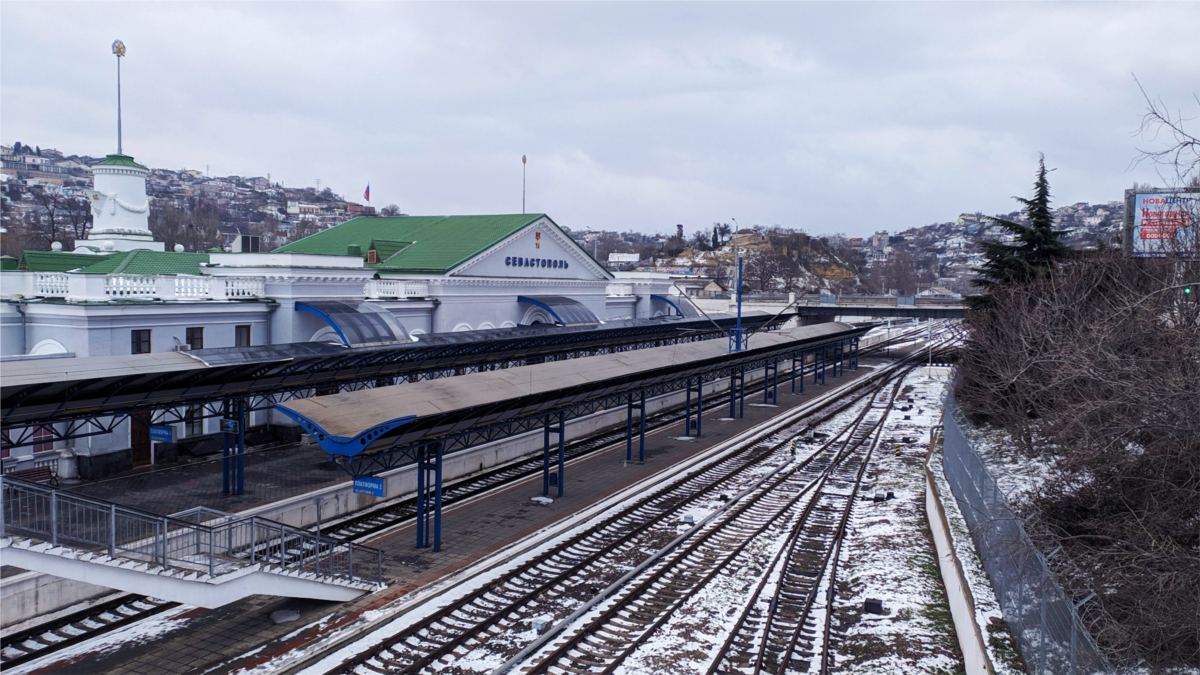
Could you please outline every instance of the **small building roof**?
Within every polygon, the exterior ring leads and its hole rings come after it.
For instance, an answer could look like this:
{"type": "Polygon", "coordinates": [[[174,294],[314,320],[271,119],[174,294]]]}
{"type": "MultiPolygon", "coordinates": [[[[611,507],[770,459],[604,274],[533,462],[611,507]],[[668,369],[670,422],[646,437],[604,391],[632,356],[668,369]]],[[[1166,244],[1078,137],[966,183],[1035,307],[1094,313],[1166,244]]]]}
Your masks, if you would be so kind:
{"type": "Polygon", "coordinates": [[[131,156],[120,154],[110,154],[100,161],[92,165],[95,166],[107,165],[116,166],[124,166],[136,168],[149,171],[149,168],[137,163],[131,156]]]}
{"type": "Polygon", "coordinates": [[[275,252],[346,255],[347,246],[357,246],[364,253],[374,245],[378,253],[377,269],[410,273],[430,273],[443,274],[483,252],[525,227],[546,216],[542,214],[517,214],[511,215],[360,217],[278,248],[275,252]],[[387,249],[392,249],[392,254],[384,257],[387,249]]]}
{"type": "Polygon", "coordinates": [[[33,272],[64,272],[87,266],[96,263],[100,259],[98,255],[92,254],[47,251],[23,251],[20,267],[33,272]]]}
{"type": "Polygon", "coordinates": [[[115,273],[152,275],[159,274],[183,274],[200,275],[199,264],[209,262],[209,255],[205,253],[180,253],[169,251],[155,251],[144,249],[136,249],[132,251],[106,256],[79,271],[85,274],[106,274],[115,273]]]}
{"type": "Polygon", "coordinates": [[[36,272],[65,272],[75,270],[85,274],[106,274],[115,273],[138,274],[200,274],[199,264],[210,261],[208,254],[167,252],[138,249],[130,251],[107,254],[87,254],[63,252],[25,251],[22,256],[22,262],[25,269],[36,272]]]}

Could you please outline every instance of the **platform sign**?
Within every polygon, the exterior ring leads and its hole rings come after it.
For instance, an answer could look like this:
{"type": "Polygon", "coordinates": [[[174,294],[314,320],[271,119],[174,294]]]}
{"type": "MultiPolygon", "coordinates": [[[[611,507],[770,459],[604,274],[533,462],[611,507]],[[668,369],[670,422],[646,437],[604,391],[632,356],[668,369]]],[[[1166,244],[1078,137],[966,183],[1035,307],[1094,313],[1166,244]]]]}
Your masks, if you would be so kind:
{"type": "Polygon", "coordinates": [[[239,433],[239,421],[236,419],[222,419],[220,422],[220,427],[222,432],[228,434],[235,434],[239,433]]]}
{"type": "Polygon", "coordinates": [[[381,478],[356,478],[354,481],[353,492],[357,494],[367,494],[379,497],[384,497],[384,480],[381,478]]]}
{"type": "Polygon", "coordinates": [[[171,426],[163,425],[154,425],[149,428],[150,441],[168,443],[173,442],[173,429],[171,426]]]}

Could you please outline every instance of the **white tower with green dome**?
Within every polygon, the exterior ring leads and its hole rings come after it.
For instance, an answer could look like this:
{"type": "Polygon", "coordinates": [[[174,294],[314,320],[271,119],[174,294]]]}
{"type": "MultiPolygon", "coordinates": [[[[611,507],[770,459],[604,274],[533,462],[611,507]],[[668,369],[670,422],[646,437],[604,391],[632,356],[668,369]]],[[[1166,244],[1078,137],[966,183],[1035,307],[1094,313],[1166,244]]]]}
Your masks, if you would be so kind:
{"type": "Polygon", "coordinates": [[[125,45],[119,40],[113,43],[113,52],[118,58],[118,151],[92,166],[94,189],[87,193],[93,215],[93,225],[87,239],[77,243],[76,250],[127,251],[136,249],[165,250],[164,243],[155,241],[149,229],[149,200],[146,193],[146,180],[150,169],[139,164],[130,156],[123,154],[120,115],[120,60],[125,54],[125,45]]]}

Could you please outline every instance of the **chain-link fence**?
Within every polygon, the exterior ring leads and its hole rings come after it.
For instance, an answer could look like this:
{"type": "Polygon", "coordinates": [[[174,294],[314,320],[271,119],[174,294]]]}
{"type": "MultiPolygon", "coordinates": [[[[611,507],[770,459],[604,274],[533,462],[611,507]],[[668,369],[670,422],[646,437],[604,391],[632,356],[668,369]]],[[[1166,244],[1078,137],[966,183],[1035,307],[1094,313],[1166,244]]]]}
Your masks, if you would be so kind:
{"type": "Polygon", "coordinates": [[[974,430],[958,409],[952,395],[948,395],[945,403],[944,434],[944,471],[952,492],[964,516],[1000,604],[1031,675],[1068,675],[1116,672],[1101,652],[1076,613],[1077,605],[1062,591],[1049,570],[1044,558],[1031,541],[970,439],[974,430]]]}

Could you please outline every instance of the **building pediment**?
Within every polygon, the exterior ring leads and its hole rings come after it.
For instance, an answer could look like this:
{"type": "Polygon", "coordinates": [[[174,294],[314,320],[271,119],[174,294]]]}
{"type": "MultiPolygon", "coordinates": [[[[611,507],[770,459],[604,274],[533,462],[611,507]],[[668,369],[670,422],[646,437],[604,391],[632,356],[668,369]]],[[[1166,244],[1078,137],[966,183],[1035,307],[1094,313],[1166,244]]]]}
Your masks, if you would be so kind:
{"type": "Polygon", "coordinates": [[[471,277],[498,277],[540,279],[586,280],[610,280],[613,276],[585,252],[548,217],[543,217],[448,272],[448,276],[471,277]]]}

